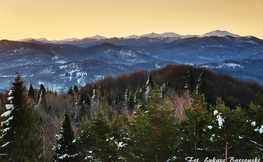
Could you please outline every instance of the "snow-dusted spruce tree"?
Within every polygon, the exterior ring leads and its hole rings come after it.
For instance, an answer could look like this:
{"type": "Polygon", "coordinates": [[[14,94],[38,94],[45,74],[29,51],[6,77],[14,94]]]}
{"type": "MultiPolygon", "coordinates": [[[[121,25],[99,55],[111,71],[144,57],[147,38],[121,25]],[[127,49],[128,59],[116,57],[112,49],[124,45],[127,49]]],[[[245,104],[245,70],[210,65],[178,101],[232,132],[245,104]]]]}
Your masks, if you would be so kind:
{"type": "Polygon", "coordinates": [[[74,142],[74,133],[72,129],[71,122],[70,118],[66,110],[60,126],[60,133],[56,135],[57,141],[57,145],[53,147],[54,152],[55,150],[55,154],[53,157],[53,161],[58,162],[58,161],[65,162],[69,162],[78,161],[79,156],[77,153],[77,151],[74,142]]]}
{"type": "Polygon", "coordinates": [[[205,104],[205,99],[204,95],[199,93],[197,89],[193,95],[191,102],[191,104],[188,109],[184,110],[187,117],[187,119],[178,123],[177,128],[178,126],[178,132],[177,133],[178,137],[177,141],[174,146],[174,154],[176,158],[176,161],[184,161],[186,156],[187,157],[194,157],[195,159],[199,158],[201,161],[205,159],[201,159],[204,158],[214,154],[213,153],[209,153],[204,144],[205,140],[207,140],[206,138],[207,132],[205,126],[208,122],[209,121],[208,106],[206,102],[205,104]]]}
{"type": "Polygon", "coordinates": [[[37,95],[38,104],[36,106],[35,104],[35,109],[38,108],[39,109],[41,107],[45,109],[46,110],[47,110],[47,106],[46,99],[45,94],[46,96],[46,90],[43,84],[42,85],[41,83],[40,88],[37,95]]]}
{"type": "Polygon", "coordinates": [[[255,149],[253,152],[258,156],[263,157],[263,118],[262,119],[263,113],[263,107],[261,106],[263,102],[263,100],[259,101],[258,97],[257,100],[256,99],[255,103],[251,103],[247,113],[248,115],[246,122],[248,130],[247,132],[248,136],[248,143],[252,143],[255,149]]]}
{"type": "Polygon", "coordinates": [[[212,144],[210,142],[210,148],[208,149],[213,149],[217,150],[215,156],[219,158],[225,157],[224,158],[229,160],[229,157],[232,157],[245,159],[254,158],[255,156],[255,151],[251,142],[250,143],[248,137],[250,133],[248,129],[246,121],[247,119],[244,109],[243,111],[240,106],[235,109],[231,109],[225,105],[223,101],[219,97],[216,103],[216,107],[211,107],[212,112],[211,115],[211,120],[210,125],[207,125],[207,131],[211,133],[209,137],[212,144]]]}
{"type": "Polygon", "coordinates": [[[106,138],[110,135],[110,128],[107,122],[102,106],[101,105],[96,113],[96,118],[89,120],[87,118],[83,118],[83,119],[80,126],[79,133],[79,138],[77,139],[78,147],[79,150],[82,156],[84,156],[84,159],[90,161],[110,161],[108,162],[114,161],[118,161],[118,157],[116,154],[116,150],[110,148],[109,143],[109,139],[106,138]]]}
{"type": "Polygon", "coordinates": [[[38,99],[41,97],[45,97],[46,91],[46,90],[43,84],[40,84],[40,88],[38,92],[38,99]]]}
{"type": "Polygon", "coordinates": [[[9,97],[8,98],[9,102],[6,106],[6,110],[1,116],[2,121],[1,124],[1,135],[0,139],[3,143],[0,149],[0,161],[15,161],[28,162],[41,161],[43,156],[42,155],[42,140],[37,136],[36,131],[36,118],[31,107],[30,107],[28,103],[25,95],[26,87],[18,72],[16,72],[17,75],[15,79],[11,84],[10,92],[8,93],[9,97]]]}
{"type": "Polygon", "coordinates": [[[173,152],[170,148],[175,143],[176,139],[175,132],[176,128],[175,127],[176,119],[173,115],[174,110],[171,107],[167,100],[161,96],[161,91],[156,84],[150,97],[149,95],[148,101],[144,108],[141,108],[141,105],[138,105],[134,112],[134,116],[127,125],[128,127],[128,136],[130,140],[129,144],[126,149],[130,156],[122,155],[130,161],[165,161],[172,158],[173,152]]]}

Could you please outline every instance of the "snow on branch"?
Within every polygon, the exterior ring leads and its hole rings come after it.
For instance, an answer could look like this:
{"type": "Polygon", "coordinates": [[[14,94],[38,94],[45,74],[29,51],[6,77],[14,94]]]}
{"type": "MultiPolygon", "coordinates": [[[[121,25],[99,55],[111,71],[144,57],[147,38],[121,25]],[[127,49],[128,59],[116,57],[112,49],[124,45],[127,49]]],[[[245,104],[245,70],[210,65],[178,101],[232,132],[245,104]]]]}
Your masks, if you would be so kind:
{"type": "Polygon", "coordinates": [[[223,125],[224,120],[225,121],[223,117],[221,116],[221,112],[220,114],[217,110],[214,110],[214,116],[215,114],[217,119],[216,120],[218,121],[219,129],[221,129],[223,125]],[[218,114],[218,115],[217,116],[217,114],[218,114]]]}

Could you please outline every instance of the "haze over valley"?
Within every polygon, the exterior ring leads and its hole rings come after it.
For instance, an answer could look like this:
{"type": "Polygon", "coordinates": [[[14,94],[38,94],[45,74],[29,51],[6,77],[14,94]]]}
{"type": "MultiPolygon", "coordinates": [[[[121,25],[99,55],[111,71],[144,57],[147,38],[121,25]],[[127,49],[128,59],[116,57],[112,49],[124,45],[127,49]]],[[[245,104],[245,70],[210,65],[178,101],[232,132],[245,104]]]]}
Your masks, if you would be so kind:
{"type": "Polygon", "coordinates": [[[248,81],[256,81],[263,85],[262,77],[263,41],[253,36],[239,36],[226,31],[217,30],[201,35],[181,35],[174,33],[168,33],[160,34],[152,33],[139,36],[134,35],[123,38],[107,38],[102,36],[88,37],[81,39],[71,39],[51,41],[44,39],[25,39],[16,41],[4,40],[0,40],[0,53],[1,57],[0,68],[0,88],[2,92],[9,87],[9,83],[12,78],[15,71],[19,71],[22,76],[25,77],[28,83],[32,83],[34,87],[38,87],[42,83],[48,88],[53,91],[66,91],[70,86],[77,85],[81,86],[110,75],[113,76],[138,70],[150,70],[163,67],[168,64],[188,64],[198,66],[206,67],[216,72],[226,73],[243,80],[248,81]]]}

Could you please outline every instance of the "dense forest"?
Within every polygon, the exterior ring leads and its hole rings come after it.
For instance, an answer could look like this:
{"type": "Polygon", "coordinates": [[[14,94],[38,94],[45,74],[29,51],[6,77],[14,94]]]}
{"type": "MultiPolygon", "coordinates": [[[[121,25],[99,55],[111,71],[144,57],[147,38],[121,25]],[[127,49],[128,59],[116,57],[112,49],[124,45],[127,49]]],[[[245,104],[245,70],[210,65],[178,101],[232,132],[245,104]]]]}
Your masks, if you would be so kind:
{"type": "Polygon", "coordinates": [[[188,65],[168,65],[164,68],[150,71],[138,71],[120,75],[115,78],[109,76],[103,79],[81,86],[74,85],[67,90],[58,94],[47,89],[42,83],[39,88],[30,86],[26,90],[26,83],[18,72],[6,94],[0,94],[1,127],[0,148],[0,161],[127,161],[184,161],[188,157],[202,161],[209,159],[254,159],[263,157],[263,117],[263,88],[260,84],[236,79],[225,74],[216,74],[207,69],[188,65]]]}

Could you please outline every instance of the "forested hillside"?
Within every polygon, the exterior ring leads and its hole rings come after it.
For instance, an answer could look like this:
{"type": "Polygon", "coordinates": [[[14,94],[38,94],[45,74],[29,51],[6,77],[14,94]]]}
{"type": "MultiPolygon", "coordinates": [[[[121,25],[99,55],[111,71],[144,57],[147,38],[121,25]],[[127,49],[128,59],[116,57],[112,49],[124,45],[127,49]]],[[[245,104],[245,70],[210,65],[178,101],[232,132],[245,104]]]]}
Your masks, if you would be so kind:
{"type": "Polygon", "coordinates": [[[115,78],[110,76],[98,81],[91,83],[86,84],[86,86],[80,88],[80,92],[82,96],[89,94],[89,96],[92,96],[94,87],[98,88],[101,86],[105,89],[112,99],[113,99],[118,92],[123,99],[126,89],[128,89],[133,94],[140,90],[140,88],[144,88],[146,82],[149,75],[151,75],[152,81],[160,86],[164,84],[176,93],[181,95],[187,88],[192,94],[198,84],[200,92],[205,94],[206,99],[208,103],[214,105],[217,97],[221,97],[224,101],[229,107],[233,108],[240,103],[241,105],[246,106],[251,102],[255,100],[255,96],[259,90],[260,91],[263,92],[263,87],[256,82],[246,82],[242,80],[237,79],[225,74],[221,74],[217,75],[213,72],[208,69],[204,68],[196,67],[188,65],[168,65],[163,68],[150,71],[151,72],[143,71],[137,71],[120,75],[115,78]]]}
{"type": "MultiPolygon", "coordinates": [[[[73,85],[67,92],[58,93],[49,91],[42,83],[39,87],[31,87],[25,91],[25,81],[17,74],[8,93],[0,95],[1,107],[1,117],[0,160],[13,161],[22,153],[20,148],[21,144],[12,134],[19,129],[23,137],[25,124],[18,128],[13,123],[19,120],[33,123],[34,132],[27,133],[38,141],[42,149],[32,144],[30,149],[40,150],[40,154],[25,153],[24,161],[147,161],[184,161],[186,156],[202,160],[207,158],[227,159],[231,157],[238,159],[253,159],[263,157],[263,122],[262,118],[263,112],[263,87],[258,83],[239,80],[224,74],[216,74],[205,68],[186,65],[167,65],[166,67],[148,72],[143,70],[120,75],[115,78],[110,76],[92,83],[88,83],[84,86],[73,85]],[[25,100],[19,100],[23,95],[25,100]],[[25,115],[30,113],[30,119],[25,115]]],[[[31,142],[30,138],[24,141],[31,142]]]]}

